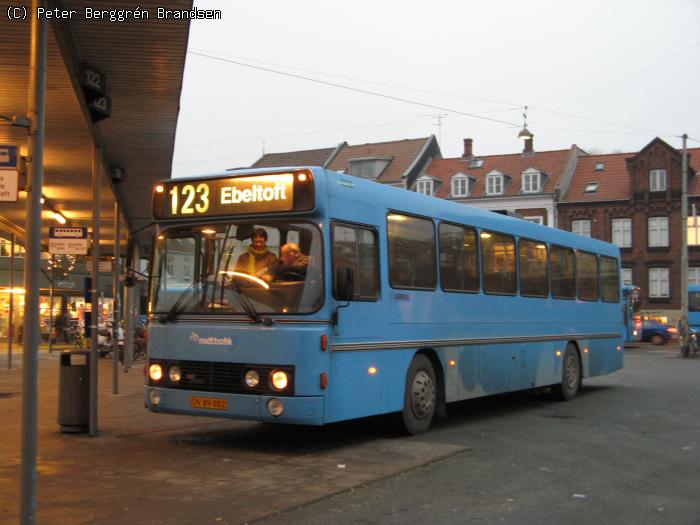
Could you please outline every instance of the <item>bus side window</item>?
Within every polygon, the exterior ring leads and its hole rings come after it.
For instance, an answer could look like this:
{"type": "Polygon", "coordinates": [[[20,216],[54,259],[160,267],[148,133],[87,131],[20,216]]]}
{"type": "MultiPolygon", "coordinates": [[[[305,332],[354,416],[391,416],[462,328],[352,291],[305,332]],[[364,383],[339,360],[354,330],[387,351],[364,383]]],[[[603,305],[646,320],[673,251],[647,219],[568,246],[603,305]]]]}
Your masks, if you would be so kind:
{"type": "Polygon", "coordinates": [[[573,250],[554,245],[551,245],[550,266],[551,281],[552,297],[556,298],[571,299],[575,299],[576,293],[575,267],[573,250]]]}
{"type": "Polygon", "coordinates": [[[618,260],[612,257],[600,256],[600,279],[601,297],[604,302],[619,302],[620,298],[620,286],[619,279],[618,260]]]}
{"type": "Polygon", "coordinates": [[[594,301],[598,301],[598,268],[597,257],[593,254],[580,251],[577,251],[576,265],[576,269],[578,284],[578,294],[580,300],[594,301]]]}
{"type": "Polygon", "coordinates": [[[389,255],[388,259],[390,283],[393,288],[434,290],[436,283],[435,238],[435,230],[432,220],[394,213],[389,213],[387,217],[388,229],[388,243],[389,255]]]}
{"type": "Polygon", "coordinates": [[[441,286],[445,291],[479,292],[479,268],[477,235],[475,229],[440,222],[439,229],[439,251],[441,286]]]}
{"type": "Polygon", "coordinates": [[[515,294],[517,288],[515,254],[515,239],[511,236],[493,232],[482,231],[480,235],[483,261],[484,293],[507,294],[515,294]]]}
{"type": "Polygon", "coordinates": [[[521,295],[525,296],[542,297],[547,297],[549,293],[548,265],[547,248],[546,244],[542,242],[520,239],[518,246],[519,254],[519,267],[520,289],[521,295]]]}
{"type": "Polygon", "coordinates": [[[379,297],[379,284],[377,236],[375,231],[365,227],[345,224],[334,224],[332,235],[333,285],[334,295],[337,299],[335,282],[337,268],[348,267],[353,270],[354,280],[353,300],[376,301],[379,297]]]}

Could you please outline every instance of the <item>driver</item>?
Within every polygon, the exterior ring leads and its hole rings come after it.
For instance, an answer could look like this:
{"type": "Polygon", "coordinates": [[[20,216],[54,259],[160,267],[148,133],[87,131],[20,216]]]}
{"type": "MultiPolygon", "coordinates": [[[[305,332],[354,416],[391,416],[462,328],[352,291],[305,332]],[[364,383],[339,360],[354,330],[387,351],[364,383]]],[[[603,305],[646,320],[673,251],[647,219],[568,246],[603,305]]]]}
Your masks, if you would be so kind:
{"type": "Polygon", "coordinates": [[[283,245],[280,250],[280,258],[278,262],[269,269],[269,276],[277,280],[304,280],[309,262],[309,257],[303,254],[297,244],[291,242],[283,245]]]}
{"type": "Polygon", "coordinates": [[[278,263],[278,259],[273,253],[268,250],[266,245],[268,236],[266,230],[262,228],[254,228],[251,233],[251,243],[248,247],[246,252],[239,257],[235,266],[235,270],[249,274],[257,277],[261,277],[268,273],[269,269],[278,263]]]}

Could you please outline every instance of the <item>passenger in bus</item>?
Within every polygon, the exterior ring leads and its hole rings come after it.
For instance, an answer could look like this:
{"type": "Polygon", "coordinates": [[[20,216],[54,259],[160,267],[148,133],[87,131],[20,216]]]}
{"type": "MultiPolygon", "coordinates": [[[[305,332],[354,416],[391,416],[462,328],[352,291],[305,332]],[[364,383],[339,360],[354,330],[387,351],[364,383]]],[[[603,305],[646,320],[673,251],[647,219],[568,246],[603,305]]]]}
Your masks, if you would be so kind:
{"type": "Polygon", "coordinates": [[[270,268],[275,265],[278,261],[277,257],[267,249],[267,233],[265,229],[261,228],[254,228],[251,233],[251,243],[248,247],[246,252],[241,255],[238,259],[235,268],[236,271],[244,272],[257,277],[261,277],[267,274],[270,268]]]}
{"type": "Polygon", "coordinates": [[[278,262],[270,268],[267,280],[288,281],[293,281],[304,280],[309,262],[309,257],[301,252],[299,246],[295,243],[290,242],[283,245],[280,250],[280,257],[278,262]]]}

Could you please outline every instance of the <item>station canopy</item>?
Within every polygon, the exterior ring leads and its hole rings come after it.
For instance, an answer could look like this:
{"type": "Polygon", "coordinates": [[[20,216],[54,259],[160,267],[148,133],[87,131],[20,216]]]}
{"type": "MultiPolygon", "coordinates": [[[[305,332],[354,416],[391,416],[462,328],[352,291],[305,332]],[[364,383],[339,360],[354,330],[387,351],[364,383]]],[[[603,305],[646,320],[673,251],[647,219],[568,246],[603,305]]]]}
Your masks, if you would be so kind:
{"type": "MultiPolygon", "coordinates": [[[[122,243],[125,244],[125,224],[134,233],[151,222],[151,193],[154,182],[170,176],[190,20],[159,20],[155,18],[117,22],[83,19],[84,7],[95,7],[95,1],[65,1],[47,2],[47,7],[59,6],[64,9],[75,9],[78,14],[69,21],[52,20],[48,23],[44,173],[43,242],[47,243],[49,226],[60,226],[53,216],[56,210],[67,219],[66,226],[92,226],[92,171],[94,146],[98,145],[103,167],[101,171],[102,183],[100,241],[102,254],[111,254],[114,240],[114,203],[116,198],[123,209],[122,243]],[[111,115],[94,123],[79,76],[88,68],[103,75],[105,92],[111,99],[111,115]],[[123,182],[113,182],[113,176],[123,174],[123,182]]],[[[11,125],[5,118],[28,115],[30,36],[30,20],[11,22],[4,20],[0,42],[0,145],[14,145],[23,150],[27,143],[27,129],[11,125]]],[[[21,193],[17,203],[0,202],[0,230],[11,231],[22,236],[25,225],[26,194],[21,193]]],[[[155,1],[100,1],[100,9],[149,9],[153,14],[161,3],[155,1]]],[[[152,230],[147,228],[134,236],[144,255],[148,253],[152,230]]],[[[169,1],[169,8],[191,9],[192,1],[169,1]]],[[[30,1],[13,3],[30,9],[30,1]]]]}

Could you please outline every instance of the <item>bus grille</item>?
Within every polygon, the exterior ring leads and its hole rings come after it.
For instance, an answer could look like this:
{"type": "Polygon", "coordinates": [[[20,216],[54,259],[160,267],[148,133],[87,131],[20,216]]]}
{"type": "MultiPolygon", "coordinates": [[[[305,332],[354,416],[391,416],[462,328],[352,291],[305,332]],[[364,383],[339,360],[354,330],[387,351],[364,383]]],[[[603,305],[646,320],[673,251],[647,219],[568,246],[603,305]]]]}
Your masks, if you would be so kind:
{"type": "Polygon", "coordinates": [[[283,366],[198,361],[152,360],[151,362],[159,362],[163,365],[165,373],[165,384],[148,381],[152,386],[166,386],[174,389],[210,392],[261,395],[290,396],[294,395],[294,366],[283,366]],[[277,369],[286,372],[289,379],[288,386],[283,393],[273,389],[270,384],[270,374],[277,369]],[[247,388],[243,381],[245,371],[255,369],[260,375],[259,385],[254,389],[247,388]],[[177,364],[181,370],[181,380],[177,383],[170,382],[167,377],[167,370],[172,364],[177,364]]]}

